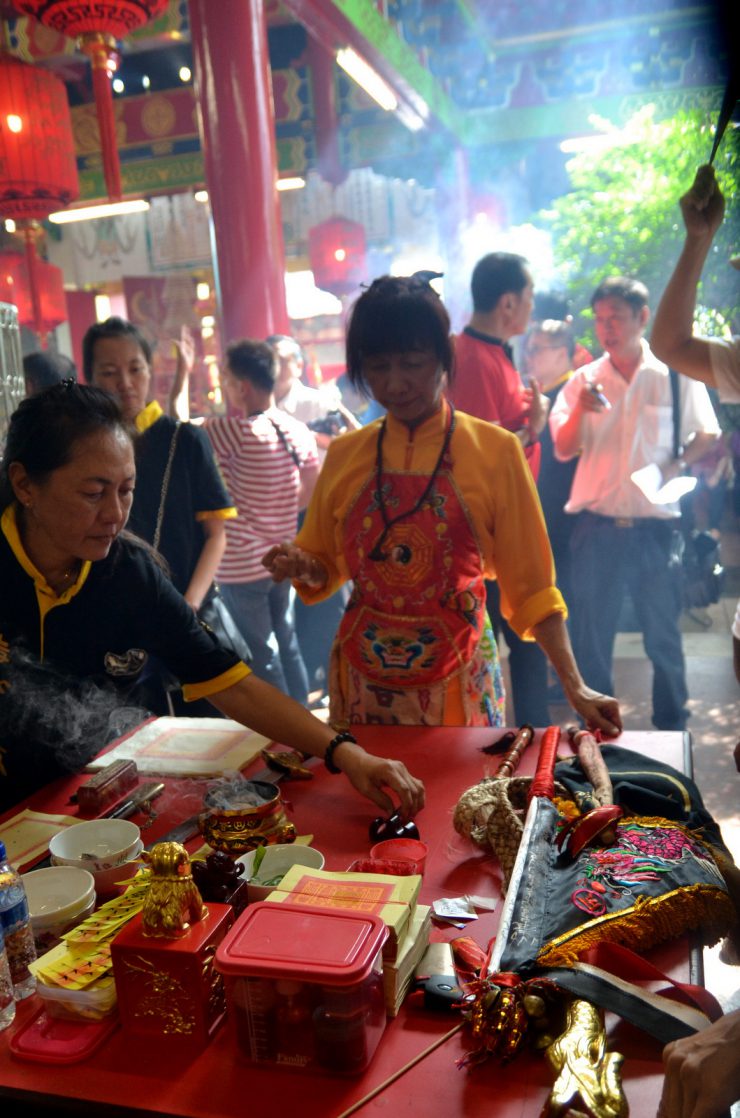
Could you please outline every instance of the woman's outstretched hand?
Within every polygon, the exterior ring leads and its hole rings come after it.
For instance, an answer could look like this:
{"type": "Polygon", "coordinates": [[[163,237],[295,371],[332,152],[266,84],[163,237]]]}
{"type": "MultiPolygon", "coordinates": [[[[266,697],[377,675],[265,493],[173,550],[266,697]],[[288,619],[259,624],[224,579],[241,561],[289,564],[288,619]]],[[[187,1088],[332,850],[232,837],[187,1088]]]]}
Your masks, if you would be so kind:
{"type": "Polygon", "coordinates": [[[389,792],[398,798],[398,809],[404,821],[413,818],[424,806],[425,792],[423,783],[412,775],[401,761],[376,757],[352,743],[344,743],[335,750],[334,759],[355,788],[386,813],[396,810],[396,805],[389,792]]]}

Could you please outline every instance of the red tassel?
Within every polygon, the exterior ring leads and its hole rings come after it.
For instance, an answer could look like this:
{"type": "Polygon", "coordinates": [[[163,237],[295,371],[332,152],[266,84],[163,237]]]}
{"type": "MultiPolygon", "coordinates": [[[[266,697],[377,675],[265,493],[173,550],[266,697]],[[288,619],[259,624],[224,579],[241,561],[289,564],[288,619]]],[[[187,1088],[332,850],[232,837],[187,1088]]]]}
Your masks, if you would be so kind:
{"type": "Polygon", "coordinates": [[[100,137],[103,168],[107,192],[111,201],[119,201],[122,196],[119,156],[117,146],[111,77],[116,68],[117,54],[105,36],[84,37],[81,43],[82,48],[90,58],[100,137]]]}
{"type": "Polygon", "coordinates": [[[38,261],[35,244],[36,234],[34,229],[26,225],[24,230],[27,268],[35,332],[39,337],[42,348],[46,348],[46,334],[43,327],[38,272],[38,261]]]}

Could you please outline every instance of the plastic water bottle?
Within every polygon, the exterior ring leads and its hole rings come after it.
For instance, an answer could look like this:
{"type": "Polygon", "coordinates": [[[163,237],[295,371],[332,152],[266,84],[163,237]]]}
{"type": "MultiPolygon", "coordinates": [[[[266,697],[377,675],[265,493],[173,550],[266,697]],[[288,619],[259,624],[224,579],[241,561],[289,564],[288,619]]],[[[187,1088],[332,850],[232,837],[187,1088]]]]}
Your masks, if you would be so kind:
{"type": "Polygon", "coordinates": [[[13,985],[3,938],[2,926],[0,923],[0,1031],[8,1027],[14,1020],[16,1011],[13,985]]]}
{"type": "Polygon", "coordinates": [[[26,894],[21,877],[7,860],[7,852],[4,843],[0,840],[0,918],[14,991],[15,1001],[20,1000],[34,993],[36,989],[36,980],[29,970],[29,964],[35,960],[36,953],[26,894]]]}

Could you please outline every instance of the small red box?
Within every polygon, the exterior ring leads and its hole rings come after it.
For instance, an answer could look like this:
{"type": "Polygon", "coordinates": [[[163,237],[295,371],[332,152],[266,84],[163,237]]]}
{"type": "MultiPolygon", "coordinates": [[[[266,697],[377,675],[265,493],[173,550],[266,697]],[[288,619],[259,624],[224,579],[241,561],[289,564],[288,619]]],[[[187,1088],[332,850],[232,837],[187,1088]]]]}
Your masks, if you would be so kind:
{"type": "Polygon", "coordinates": [[[124,1028],[145,1036],[200,1049],[206,1045],[221,1023],[225,1014],[223,979],[213,966],[216,950],[233,922],[233,911],[230,905],[209,903],[207,915],[200,921],[192,923],[185,933],[177,938],[154,937],[143,934],[141,914],[133,918],[112,941],[111,950],[120,1016],[124,1028]]]}
{"type": "Polygon", "coordinates": [[[258,1064],[346,1075],[362,1073],[371,1060],[386,1024],[382,971],[382,948],[389,932],[381,918],[368,913],[259,902],[247,908],[217,950],[216,967],[225,976],[227,1000],[239,1047],[248,1059],[258,1064]]]}

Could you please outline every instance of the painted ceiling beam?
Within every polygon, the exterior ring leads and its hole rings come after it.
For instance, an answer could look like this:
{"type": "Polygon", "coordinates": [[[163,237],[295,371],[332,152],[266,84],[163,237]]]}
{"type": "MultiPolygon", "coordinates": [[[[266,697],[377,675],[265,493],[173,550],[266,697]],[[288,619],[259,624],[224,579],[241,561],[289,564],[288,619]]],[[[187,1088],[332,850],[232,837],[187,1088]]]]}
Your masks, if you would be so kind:
{"type": "Polygon", "coordinates": [[[463,138],[463,115],[432,75],[419,60],[413,49],[406,44],[389,21],[383,17],[372,0],[283,0],[283,4],[314,38],[334,54],[340,47],[351,47],[373,67],[392,89],[399,101],[402,116],[404,109],[425,123],[438,123],[459,139],[463,138]]]}

